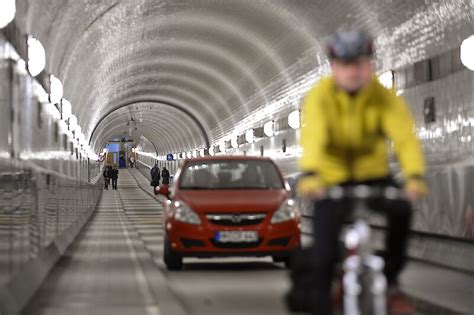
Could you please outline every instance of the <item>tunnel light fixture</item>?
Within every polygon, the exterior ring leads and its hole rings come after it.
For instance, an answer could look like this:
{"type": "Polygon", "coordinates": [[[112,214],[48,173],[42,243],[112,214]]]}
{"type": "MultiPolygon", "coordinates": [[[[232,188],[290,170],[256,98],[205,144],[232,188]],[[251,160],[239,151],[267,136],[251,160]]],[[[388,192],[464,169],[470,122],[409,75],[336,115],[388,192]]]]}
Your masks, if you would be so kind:
{"type": "Polygon", "coordinates": [[[210,146],[208,149],[208,152],[210,156],[214,156],[215,154],[214,146],[210,146]]]}
{"type": "Polygon", "coordinates": [[[87,154],[87,157],[92,160],[96,160],[95,161],[99,160],[99,157],[88,145],[86,150],[87,154]]]}
{"type": "Polygon", "coordinates": [[[63,120],[67,120],[72,114],[72,106],[70,102],[67,99],[63,98],[61,100],[61,112],[62,118],[63,120]]]}
{"type": "Polygon", "coordinates": [[[463,65],[468,69],[472,71],[474,71],[474,35],[472,35],[463,40],[461,44],[460,49],[460,58],[463,65]]]}
{"type": "Polygon", "coordinates": [[[78,130],[77,133],[76,139],[77,138],[79,144],[83,146],[86,145],[85,137],[83,133],[82,132],[78,130]]]}
{"type": "Polygon", "coordinates": [[[68,124],[70,132],[71,131],[75,131],[77,126],[77,117],[73,114],[72,113],[68,120],[68,124]]]}
{"type": "Polygon", "coordinates": [[[225,142],[221,142],[217,145],[218,149],[218,152],[222,153],[225,152],[226,146],[225,142]]]}
{"type": "Polygon", "coordinates": [[[266,123],[265,123],[263,127],[263,131],[266,136],[268,137],[272,137],[274,134],[274,121],[270,121],[266,123]]]}
{"type": "Polygon", "coordinates": [[[238,140],[238,136],[233,136],[230,141],[231,147],[236,149],[237,148],[239,147],[238,140]]]}
{"type": "Polygon", "coordinates": [[[75,149],[79,149],[79,145],[77,141],[72,141],[73,145],[73,146],[75,149]]]}
{"type": "Polygon", "coordinates": [[[69,130],[65,133],[68,139],[68,141],[73,141],[74,139],[73,132],[69,130]]]}
{"type": "Polygon", "coordinates": [[[245,138],[246,142],[251,143],[255,142],[254,141],[254,129],[249,129],[245,134],[245,138]]]}
{"type": "Polygon", "coordinates": [[[394,76],[393,71],[387,71],[378,76],[379,82],[384,86],[389,89],[392,89],[394,86],[394,76]]]}
{"type": "Polygon", "coordinates": [[[288,117],[288,124],[292,129],[296,129],[300,128],[301,124],[300,117],[301,117],[300,112],[299,110],[294,110],[296,111],[291,112],[288,117]]]}
{"type": "Polygon", "coordinates": [[[57,120],[59,120],[61,116],[61,115],[57,107],[54,105],[50,103],[46,103],[44,107],[46,112],[52,117],[57,120]]]}
{"type": "Polygon", "coordinates": [[[50,102],[53,104],[58,104],[61,100],[63,96],[63,86],[61,82],[58,78],[51,74],[50,79],[50,91],[51,89],[50,96],[50,102]]]}
{"type": "Polygon", "coordinates": [[[16,10],[16,0],[4,0],[0,1],[0,29],[1,29],[5,27],[15,18],[16,10]]]}
{"type": "Polygon", "coordinates": [[[75,134],[77,140],[78,139],[79,139],[82,134],[82,130],[81,126],[77,124],[74,130],[73,130],[75,134]]]}
{"type": "Polygon", "coordinates": [[[67,133],[68,129],[66,122],[64,120],[60,120],[58,123],[59,131],[64,134],[65,133],[67,133]]]}
{"type": "Polygon", "coordinates": [[[45,50],[43,46],[39,40],[29,35],[27,40],[28,52],[28,62],[27,64],[30,74],[34,77],[41,73],[45,69],[46,63],[46,57],[45,50]]]}
{"type": "Polygon", "coordinates": [[[41,84],[40,84],[35,80],[34,82],[33,80],[34,92],[35,96],[37,97],[39,102],[44,103],[45,103],[49,102],[49,97],[47,93],[41,84]]]}
{"type": "Polygon", "coordinates": [[[90,156],[89,157],[90,159],[95,161],[99,161],[99,156],[93,152],[92,152],[90,156]]]}

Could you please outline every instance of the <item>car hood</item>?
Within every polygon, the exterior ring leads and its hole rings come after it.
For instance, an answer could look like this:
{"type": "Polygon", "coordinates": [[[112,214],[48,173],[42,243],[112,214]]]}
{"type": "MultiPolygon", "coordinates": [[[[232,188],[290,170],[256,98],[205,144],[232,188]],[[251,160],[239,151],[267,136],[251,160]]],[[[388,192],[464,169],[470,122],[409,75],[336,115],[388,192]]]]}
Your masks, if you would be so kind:
{"type": "Polygon", "coordinates": [[[181,200],[190,206],[193,210],[204,213],[219,212],[270,212],[276,210],[288,197],[288,192],[285,190],[244,190],[232,191],[228,190],[196,191],[191,190],[187,191],[180,191],[175,197],[176,200],[181,200]]]}

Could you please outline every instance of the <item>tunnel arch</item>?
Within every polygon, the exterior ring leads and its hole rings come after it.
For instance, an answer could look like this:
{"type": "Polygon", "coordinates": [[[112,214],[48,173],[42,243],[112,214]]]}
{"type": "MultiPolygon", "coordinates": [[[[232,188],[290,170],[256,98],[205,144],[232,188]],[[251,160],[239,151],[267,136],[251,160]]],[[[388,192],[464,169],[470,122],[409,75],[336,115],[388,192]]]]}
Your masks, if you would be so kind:
{"type": "MultiPolygon", "coordinates": [[[[125,112],[120,114],[119,110],[127,109],[131,110],[134,107],[140,106],[141,112],[152,113],[158,116],[167,114],[167,111],[173,110],[181,115],[184,121],[177,120],[171,121],[163,121],[161,125],[159,121],[153,128],[153,122],[146,121],[150,124],[144,126],[145,130],[159,132],[171,139],[174,135],[168,131],[173,127],[173,123],[184,124],[180,126],[189,131],[187,137],[194,130],[200,135],[199,139],[194,138],[194,146],[202,146],[209,147],[211,143],[208,133],[203,124],[190,112],[186,109],[174,103],[164,100],[160,100],[149,98],[136,99],[126,101],[117,105],[102,116],[91,131],[89,139],[89,144],[96,148],[96,142],[100,141],[98,131],[100,132],[102,138],[106,138],[111,136],[121,130],[123,131],[124,127],[113,128],[110,132],[103,132],[98,128],[106,129],[115,122],[126,119],[129,112],[125,112]],[[159,128],[156,126],[168,126],[168,128],[159,128]],[[144,108],[149,107],[149,111],[144,108]],[[112,116],[116,113],[116,117],[112,116]]],[[[159,144],[165,142],[164,147],[170,150],[175,149],[179,149],[179,143],[172,144],[169,140],[161,140],[157,139],[148,133],[147,137],[157,148],[161,148],[159,144]]],[[[175,134],[183,136],[185,134],[180,130],[175,130],[175,134]]],[[[189,148],[181,147],[184,150],[189,148]]]]}
{"type": "MultiPolygon", "coordinates": [[[[247,108],[247,98],[259,91],[276,75],[286,76],[285,70],[296,61],[290,51],[306,51],[313,48],[317,40],[307,30],[305,22],[295,17],[289,6],[270,3],[264,6],[248,1],[244,3],[230,2],[225,6],[208,6],[203,3],[196,2],[197,7],[204,6],[206,10],[193,10],[177,2],[167,3],[143,1],[143,7],[124,2],[116,3],[91,4],[92,16],[82,13],[79,4],[68,5],[65,12],[60,12],[56,5],[47,4],[43,7],[33,4],[31,12],[39,12],[46,8],[49,14],[41,15],[30,13],[28,17],[41,16],[41,20],[54,22],[57,31],[52,33],[30,21],[28,27],[35,30],[39,38],[46,38],[45,43],[49,52],[49,70],[64,80],[66,97],[70,100],[88,139],[97,122],[116,105],[115,95],[122,93],[127,97],[138,97],[141,93],[162,99],[176,99],[199,119],[211,135],[216,127],[223,133],[222,122],[233,118],[233,108],[239,107],[249,112],[255,108],[247,108]],[[151,93],[152,84],[144,90],[130,81],[144,82],[148,76],[161,75],[169,86],[183,84],[183,80],[176,80],[176,72],[185,77],[190,73],[195,73],[192,77],[200,81],[199,87],[194,87],[194,92],[202,102],[190,103],[184,100],[178,88],[167,90],[167,95],[151,93]],[[128,71],[137,71],[135,75],[123,79],[123,83],[113,84],[128,71]],[[151,67],[143,66],[159,62],[158,58],[168,62],[148,72],[151,67]],[[183,72],[179,65],[187,62],[188,72],[183,72]],[[76,18],[72,27],[67,22],[72,16],[76,18]],[[119,27],[116,17],[119,13],[121,18],[119,27]],[[210,80],[199,80],[206,75],[210,80]],[[168,79],[164,73],[173,74],[168,79]],[[137,41],[142,42],[140,46],[135,45],[137,41]]],[[[260,106],[267,104],[267,95],[262,93],[260,106]]]]}
{"type": "MultiPolygon", "coordinates": [[[[124,126],[124,122],[131,122],[126,118],[130,117],[125,113],[119,114],[113,118],[108,119],[101,124],[101,129],[98,133],[96,138],[92,145],[95,146],[97,141],[104,142],[114,135],[118,135],[133,139],[141,135],[146,136],[154,145],[157,149],[157,152],[173,152],[181,148],[185,149],[189,147],[195,147],[199,145],[193,137],[193,130],[189,125],[190,121],[184,121],[177,125],[172,126],[175,129],[171,129],[171,124],[156,124],[155,121],[161,118],[169,118],[169,116],[165,117],[160,117],[165,113],[161,112],[157,113],[153,112],[148,112],[145,120],[137,122],[137,131],[133,130],[129,134],[124,126]]],[[[176,112],[171,114],[176,116],[176,112]]],[[[178,117],[182,119],[183,117],[178,117]]]]}

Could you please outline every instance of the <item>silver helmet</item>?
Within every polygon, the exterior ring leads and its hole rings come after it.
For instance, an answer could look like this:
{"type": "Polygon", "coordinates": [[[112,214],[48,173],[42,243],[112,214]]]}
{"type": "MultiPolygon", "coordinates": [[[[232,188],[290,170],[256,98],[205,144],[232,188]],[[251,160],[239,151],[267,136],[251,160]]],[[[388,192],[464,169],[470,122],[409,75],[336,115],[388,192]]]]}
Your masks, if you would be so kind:
{"type": "Polygon", "coordinates": [[[365,32],[356,30],[350,31],[341,31],[336,33],[329,41],[327,47],[327,53],[329,58],[332,59],[348,61],[353,60],[359,57],[366,56],[370,57],[374,54],[373,40],[371,36],[365,32]]]}

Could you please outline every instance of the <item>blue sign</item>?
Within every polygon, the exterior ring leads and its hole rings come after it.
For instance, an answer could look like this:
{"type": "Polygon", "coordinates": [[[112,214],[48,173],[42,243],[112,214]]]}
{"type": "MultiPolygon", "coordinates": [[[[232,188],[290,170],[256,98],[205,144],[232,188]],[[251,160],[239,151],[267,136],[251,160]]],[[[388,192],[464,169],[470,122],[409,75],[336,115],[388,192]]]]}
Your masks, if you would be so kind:
{"type": "Polygon", "coordinates": [[[167,161],[173,161],[174,159],[173,154],[169,153],[166,157],[167,161]]]}

